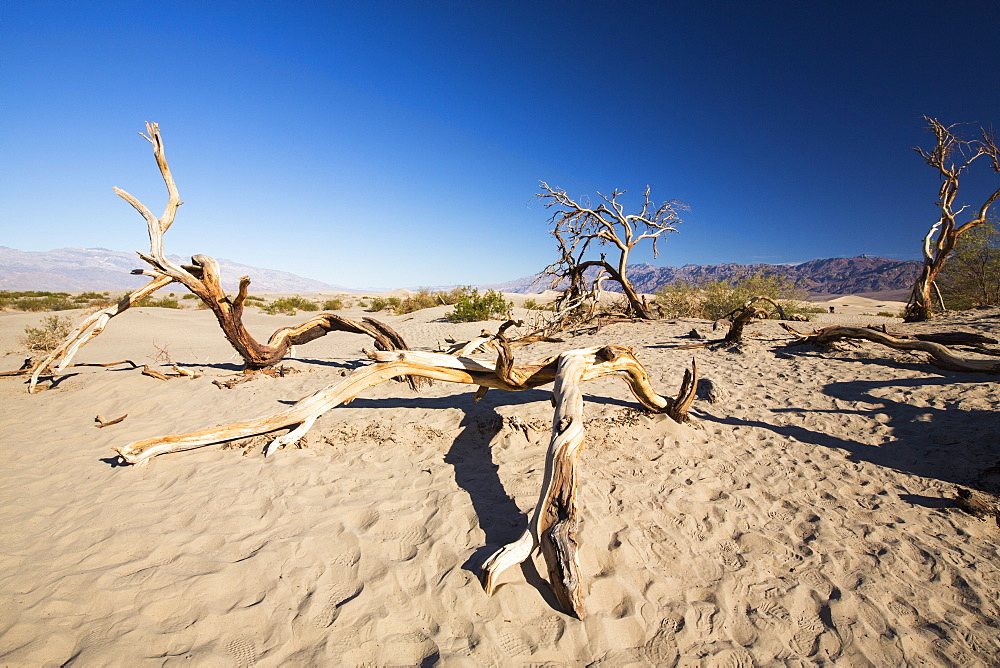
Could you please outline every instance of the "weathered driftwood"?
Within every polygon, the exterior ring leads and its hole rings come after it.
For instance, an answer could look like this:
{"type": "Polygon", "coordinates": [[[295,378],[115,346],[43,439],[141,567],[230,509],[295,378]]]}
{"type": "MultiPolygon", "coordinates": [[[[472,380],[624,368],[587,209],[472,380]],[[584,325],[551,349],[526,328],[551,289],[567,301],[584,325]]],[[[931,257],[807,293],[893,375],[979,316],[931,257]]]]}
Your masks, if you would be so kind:
{"type": "Polygon", "coordinates": [[[703,378],[698,381],[696,395],[700,399],[706,400],[714,404],[722,400],[724,396],[722,389],[713,381],[707,378],[703,378]]]}
{"type": "Polygon", "coordinates": [[[121,422],[129,416],[125,414],[120,417],[113,419],[109,420],[105,420],[99,415],[95,417],[95,428],[102,428],[116,424],[121,422]]]}
{"type": "Polygon", "coordinates": [[[61,372],[69,363],[80,347],[101,333],[110,319],[120,314],[154,291],[172,282],[179,282],[199,298],[214,314],[225,336],[243,360],[247,372],[266,370],[285,357],[293,346],[306,343],[333,331],[354,332],[372,337],[380,350],[407,349],[401,336],[385,324],[370,318],[357,322],[329,313],[320,314],[297,326],[281,328],[272,334],[266,343],[259,342],[247,331],[241,319],[250,282],[247,276],[240,277],[237,294],[232,299],[223,291],[219,266],[216,260],[206,255],[193,255],[190,265],[178,265],[167,258],[164,251],[163,236],[173,223],[178,208],[181,204],[179,193],[166,159],[158,124],[146,123],[147,134],[141,135],[152,144],[155,159],[168,192],[168,201],[163,215],[158,219],[138,198],[116,187],[115,192],[138,211],[147,222],[150,247],[149,253],[136,252],[152,269],[136,269],[131,273],[152,276],[150,283],[120,301],[117,305],[98,312],[86,319],[67,339],[64,343],[35,368],[29,386],[29,393],[34,391],[39,377],[58,362],[55,373],[61,372]]]}
{"type": "Polygon", "coordinates": [[[866,340],[881,344],[897,350],[916,351],[928,353],[936,366],[948,370],[993,373],[1000,373],[1000,362],[964,357],[958,354],[942,344],[931,341],[912,338],[901,338],[875,329],[851,327],[833,326],[807,333],[799,332],[785,323],[780,325],[796,338],[795,343],[814,343],[824,345],[841,340],[866,340]]]}
{"type": "Polygon", "coordinates": [[[5,376],[14,376],[25,375],[31,372],[33,365],[31,358],[26,358],[19,369],[15,370],[0,372],[0,377],[5,376]]]}
{"type": "Polygon", "coordinates": [[[115,305],[98,311],[85,318],[55,350],[34,367],[29,383],[28,391],[34,394],[40,376],[48,372],[58,375],[71,365],[72,360],[81,347],[101,333],[112,318],[122,313],[152,293],[174,281],[170,276],[161,275],[154,277],[143,287],[127,295],[115,305]]]}
{"type": "Polygon", "coordinates": [[[307,433],[319,416],[335,406],[352,401],[360,392],[395,376],[409,375],[512,391],[524,390],[554,382],[555,413],[552,436],[546,455],[542,490],[528,528],[521,538],[498,551],[483,565],[483,584],[488,594],[494,591],[500,573],[526,559],[540,547],[557,597],[566,610],[580,617],[585,616],[576,558],[576,462],[584,437],[583,398],[579,383],[610,375],[622,377],[641,404],[651,411],[664,412],[677,422],[685,422],[697,385],[697,364],[686,370],[679,395],[674,399],[657,395],[644,368],[628,349],[612,346],[574,350],[530,364],[514,365],[501,332],[499,340],[500,358],[497,363],[436,353],[414,351],[374,352],[375,363],[356,370],[339,384],[326,387],[283,411],[257,419],[186,434],[145,439],[116,449],[123,461],[144,466],[155,456],[294,427],[291,431],[272,440],[264,449],[265,455],[284,445],[295,443],[307,433]]]}

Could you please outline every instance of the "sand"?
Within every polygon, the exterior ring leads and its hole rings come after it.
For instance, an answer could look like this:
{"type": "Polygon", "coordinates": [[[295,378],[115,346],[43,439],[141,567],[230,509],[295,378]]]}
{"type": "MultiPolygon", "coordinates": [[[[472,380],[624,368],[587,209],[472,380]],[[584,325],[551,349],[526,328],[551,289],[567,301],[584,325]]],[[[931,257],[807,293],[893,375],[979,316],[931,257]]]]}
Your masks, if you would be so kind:
{"type": "MultiPolygon", "coordinates": [[[[535,564],[505,572],[495,596],[486,596],[477,579],[478,566],[493,550],[519,535],[537,498],[551,417],[548,391],[490,392],[477,404],[467,386],[439,383],[416,394],[400,383],[386,383],[320,418],[302,449],[286,448],[264,459],[259,440],[158,457],[146,468],[117,466],[111,448],[137,439],[204,428],[276,411],[360,366],[365,337],[336,333],[299,348],[284,378],[259,377],[226,391],[211,382],[231,377],[239,363],[207,311],[150,309],[126,312],[80,353],[79,362],[178,363],[203,375],[161,382],[128,368],[83,368],[36,395],[27,395],[23,378],[0,378],[0,665],[202,666],[509,665],[994,665],[1000,648],[998,526],[952,507],[955,484],[996,490],[1000,460],[996,434],[1000,390],[994,377],[938,370],[916,357],[866,343],[830,351],[785,347],[789,339],[772,321],[752,326],[746,345],[715,350],[675,351],[692,326],[711,336],[710,323],[688,320],[612,325],[561,344],[536,344],[517,351],[520,362],[568,349],[610,343],[633,347],[661,392],[673,394],[691,357],[725,393],[721,402],[695,401],[690,427],[642,412],[622,381],[609,378],[587,384],[588,436],[580,462],[580,562],[588,615],[582,622],[559,612],[535,564]],[[94,418],[126,415],[120,424],[95,429],[94,418]]],[[[498,323],[449,324],[442,308],[383,318],[416,348],[435,349],[446,337],[467,338],[498,323]]],[[[20,366],[16,337],[46,314],[0,313],[1,369],[20,366]]],[[[994,309],[956,318],[953,327],[998,334],[1000,313],[994,309]]],[[[247,324],[259,336],[306,317],[265,316],[253,310],[247,324]]],[[[821,315],[823,322],[904,324],[858,311],[821,315]]]]}

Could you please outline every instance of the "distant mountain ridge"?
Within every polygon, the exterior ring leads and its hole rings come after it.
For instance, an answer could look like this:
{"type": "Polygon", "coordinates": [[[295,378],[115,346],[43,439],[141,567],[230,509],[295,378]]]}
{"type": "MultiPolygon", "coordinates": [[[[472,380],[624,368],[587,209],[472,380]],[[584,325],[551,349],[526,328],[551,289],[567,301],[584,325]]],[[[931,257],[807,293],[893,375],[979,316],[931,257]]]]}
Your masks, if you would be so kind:
{"type": "MultiPolygon", "coordinates": [[[[901,291],[911,288],[920,271],[922,263],[918,261],[904,261],[863,255],[858,257],[818,259],[795,265],[752,264],[688,265],[681,267],[657,267],[643,262],[628,268],[628,277],[638,292],[651,294],[664,285],[680,280],[693,282],[731,279],[756,273],[786,276],[812,295],[878,293],[901,291]]],[[[549,286],[547,279],[539,274],[504,283],[484,287],[515,293],[541,292],[549,286]]],[[[609,290],[614,290],[615,286],[606,283],[609,290]]]]}
{"type": "MultiPolygon", "coordinates": [[[[142,286],[149,279],[129,274],[132,269],[143,267],[144,263],[134,254],[100,248],[65,248],[42,252],[18,250],[0,246],[0,290],[24,290],[68,291],[134,289],[142,286]]],[[[223,277],[223,287],[227,290],[237,290],[239,277],[247,275],[252,279],[251,290],[266,292],[315,292],[346,289],[286,272],[247,266],[223,259],[218,259],[223,277]]],[[[187,263],[190,259],[177,256],[167,256],[173,261],[187,263]]]]}
{"type": "MultiPolygon", "coordinates": [[[[785,275],[813,295],[879,293],[908,290],[913,285],[922,263],[866,256],[860,257],[819,259],[796,265],[753,264],[687,265],[680,267],[659,267],[642,263],[629,268],[629,278],[639,292],[650,293],[672,281],[724,280],[758,272],[785,275]]],[[[144,277],[129,274],[132,269],[142,267],[143,263],[135,254],[99,248],[66,248],[43,252],[23,251],[0,246],[0,290],[39,290],[62,291],[134,289],[146,283],[144,277]]],[[[236,290],[239,276],[248,275],[252,280],[252,290],[263,292],[297,292],[301,293],[331,291],[354,292],[358,290],[330,284],[277,270],[247,266],[219,258],[225,290],[236,290]]],[[[535,275],[499,284],[479,286],[514,293],[541,292],[549,286],[546,277],[535,275]]],[[[174,262],[187,262],[188,258],[169,256],[174,262]]]]}

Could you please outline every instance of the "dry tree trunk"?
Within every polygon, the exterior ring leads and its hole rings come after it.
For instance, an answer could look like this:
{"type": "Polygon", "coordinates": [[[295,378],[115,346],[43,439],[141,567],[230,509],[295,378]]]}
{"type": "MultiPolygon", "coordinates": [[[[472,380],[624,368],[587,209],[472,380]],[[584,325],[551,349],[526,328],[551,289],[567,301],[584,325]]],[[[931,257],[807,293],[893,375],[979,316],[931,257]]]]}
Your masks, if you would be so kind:
{"type": "Polygon", "coordinates": [[[923,240],[923,265],[920,274],[914,284],[905,312],[905,321],[923,321],[934,317],[932,290],[937,291],[936,279],[944,267],[960,236],[987,221],[990,208],[1000,197],[1000,188],[993,190],[969,220],[961,224],[957,218],[970,205],[955,206],[963,175],[977,159],[985,156],[990,168],[995,173],[1000,173],[1000,146],[991,130],[980,129],[979,137],[965,139],[955,133],[956,124],[946,126],[938,120],[924,116],[935,139],[935,145],[932,149],[914,148],[927,164],[938,171],[941,180],[936,205],[939,211],[938,221],[932,225],[923,240]]]}
{"type": "Polygon", "coordinates": [[[338,385],[328,386],[282,411],[262,418],[186,434],[145,439],[115,449],[123,461],[144,466],[152,457],[260,434],[294,425],[291,431],[272,440],[264,450],[265,456],[279,446],[291,444],[303,437],[323,413],[358,396],[364,390],[401,374],[480,386],[476,398],[481,397],[484,387],[515,391],[537,387],[554,381],[555,411],[551,441],[546,454],[542,490],[527,530],[520,539],[496,552],[483,566],[483,585],[488,594],[494,591],[499,573],[523,561],[540,548],[546,561],[553,590],[566,611],[581,618],[585,615],[576,554],[576,465],[584,437],[583,398],[579,383],[610,375],[622,377],[643,406],[654,412],[664,412],[677,422],[684,422],[695,395],[697,366],[687,369],[677,398],[662,397],[656,393],[644,368],[628,349],[612,346],[574,350],[530,364],[512,365],[509,345],[500,336],[500,360],[495,364],[480,360],[419,351],[378,352],[374,354],[375,364],[356,370],[338,385]]]}
{"type": "Polygon", "coordinates": [[[206,255],[193,255],[190,265],[178,265],[169,260],[164,253],[163,236],[173,223],[178,208],[182,203],[166,159],[158,124],[146,123],[147,134],[141,135],[153,145],[154,156],[168,192],[168,201],[163,215],[159,219],[136,198],[123,190],[115,188],[116,193],[135,208],[147,222],[150,245],[149,253],[136,252],[152,268],[131,273],[152,276],[151,282],[122,301],[116,306],[99,312],[82,323],[61,346],[34,369],[28,391],[35,392],[38,377],[47,371],[56,360],[61,361],[56,373],[67,366],[79,349],[103,330],[110,318],[120,314],[157,289],[175,281],[181,283],[200,299],[214,314],[225,336],[244,361],[244,371],[251,372],[266,370],[279,362],[293,346],[303,344],[333,331],[347,331],[371,336],[379,350],[407,349],[407,345],[400,335],[385,324],[369,318],[359,323],[330,313],[319,314],[299,326],[282,328],[273,333],[266,343],[260,343],[247,331],[242,321],[243,308],[251,280],[245,276],[240,278],[237,295],[231,299],[222,288],[219,266],[216,260],[206,255]]]}
{"type": "Polygon", "coordinates": [[[780,324],[797,339],[796,343],[814,343],[823,345],[845,339],[866,340],[878,343],[897,350],[918,351],[928,353],[936,366],[947,370],[992,373],[1000,373],[1000,362],[962,357],[944,345],[933,341],[910,338],[902,338],[876,329],[834,326],[807,333],[799,332],[785,323],[780,324]]]}
{"type": "Polygon", "coordinates": [[[786,315],[782,307],[774,300],[765,296],[756,296],[747,301],[744,305],[728,313],[723,319],[716,321],[716,325],[723,323],[729,323],[729,329],[724,338],[676,347],[676,349],[690,349],[714,346],[727,343],[741,343],[745,327],[759,316],[767,317],[768,313],[765,309],[755,308],[751,305],[759,301],[767,301],[777,308],[781,318],[786,320],[786,315]]]}

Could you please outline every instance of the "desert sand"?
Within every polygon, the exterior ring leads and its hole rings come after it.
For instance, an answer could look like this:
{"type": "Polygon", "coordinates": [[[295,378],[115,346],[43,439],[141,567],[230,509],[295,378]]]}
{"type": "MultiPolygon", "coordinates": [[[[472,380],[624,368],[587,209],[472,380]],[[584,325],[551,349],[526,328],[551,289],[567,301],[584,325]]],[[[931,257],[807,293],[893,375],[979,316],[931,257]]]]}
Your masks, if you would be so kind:
{"type": "MultiPolygon", "coordinates": [[[[282,378],[259,377],[226,390],[211,383],[233,377],[240,363],[206,311],[140,308],[120,316],[78,355],[77,362],[177,363],[202,375],[160,382],[130,368],[77,368],[35,396],[25,393],[25,378],[0,378],[0,665],[201,666],[511,665],[708,666],[795,665],[997,665],[1000,579],[996,521],[976,518],[952,506],[956,485],[995,491],[1000,481],[997,377],[938,370],[919,357],[867,343],[827,351],[787,345],[790,339],[773,321],[755,324],[741,347],[676,351],[693,327],[712,337],[711,324],[692,320],[607,325],[598,332],[516,350],[521,363],[573,348],[607,344],[632,346],[661,394],[674,394],[692,357],[724,393],[720,402],[695,401],[689,426],[643,412],[620,379],[595,380],[586,387],[587,439],[580,461],[580,563],[588,615],[582,622],[557,611],[540,562],[507,572],[492,598],[479,586],[478,567],[491,552],[520,534],[537,499],[552,415],[548,390],[508,393],[492,390],[477,404],[470,387],[440,382],[416,394],[401,383],[385,383],[321,417],[301,448],[286,448],[263,458],[260,439],[158,457],[147,467],[119,466],[111,448],[147,437],[190,431],[275,412],[363,365],[364,337],[337,332],[297,349],[282,378]],[[96,415],[123,422],[95,429],[96,415]]],[[[467,339],[499,323],[448,324],[442,307],[402,316],[379,315],[418,349],[433,350],[448,337],[467,339]]],[[[16,369],[24,357],[16,338],[45,314],[0,313],[0,370],[16,369]]],[[[820,321],[914,327],[868,314],[883,304],[845,303],[820,321]]],[[[932,327],[1000,334],[1000,310],[964,314],[932,327]]],[[[306,316],[266,316],[251,308],[247,323],[258,337],[306,316]]]]}

